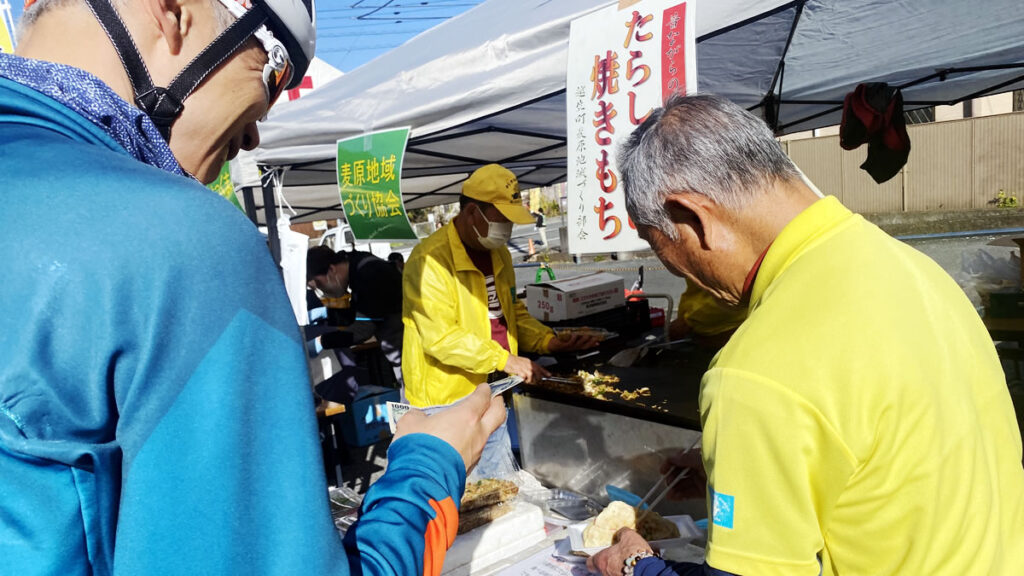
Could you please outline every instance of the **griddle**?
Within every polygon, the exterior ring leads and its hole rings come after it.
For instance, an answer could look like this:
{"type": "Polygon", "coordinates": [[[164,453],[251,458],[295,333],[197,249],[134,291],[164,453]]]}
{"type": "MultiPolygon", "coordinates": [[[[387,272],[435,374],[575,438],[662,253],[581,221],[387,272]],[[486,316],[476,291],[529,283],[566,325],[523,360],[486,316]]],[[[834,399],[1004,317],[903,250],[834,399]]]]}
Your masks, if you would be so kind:
{"type": "Polygon", "coordinates": [[[537,385],[523,384],[518,388],[518,392],[532,397],[607,413],[620,415],[692,430],[700,430],[700,419],[698,401],[700,381],[715,351],[695,348],[680,350],[665,350],[648,361],[629,367],[616,367],[597,361],[587,366],[576,363],[570,366],[560,364],[550,368],[553,374],[560,376],[570,375],[578,369],[597,370],[603,373],[618,376],[621,382],[614,387],[629,391],[647,386],[652,395],[632,401],[624,400],[615,394],[608,394],[609,400],[598,400],[580,393],[565,392],[547,387],[542,383],[537,385]]]}

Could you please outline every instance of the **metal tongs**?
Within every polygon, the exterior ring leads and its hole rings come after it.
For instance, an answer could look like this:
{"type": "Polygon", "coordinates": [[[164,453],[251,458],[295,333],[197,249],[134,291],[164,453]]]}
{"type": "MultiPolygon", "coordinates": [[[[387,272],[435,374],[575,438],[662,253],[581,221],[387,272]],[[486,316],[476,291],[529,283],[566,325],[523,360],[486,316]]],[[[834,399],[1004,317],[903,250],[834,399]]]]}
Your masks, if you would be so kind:
{"type": "Polygon", "coordinates": [[[645,343],[637,347],[627,348],[621,350],[611,357],[608,362],[610,365],[618,367],[629,367],[645,356],[649,350],[660,348],[669,348],[677,344],[690,343],[694,340],[690,337],[685,337],[680,339],[665,342],[645,343]]]}
{"type": "MultiPolygon", "coordinates": [[[[679,468],[674,466],[664,475],[660,476],[658,480],[655,484],[634,508],[635,512],[639,514],[636,519],[637,526],[655,506],[661,502],[664,498],[679,481],[688,476],[690,469],[688,468],[681,470],[675,478],[670,482],[665,479],[679,468]],[[647,507],[641,512],[641,510],[649,499],[658,489],[662,484],[664,480],[665,485],[663,489],[647,507]]],[[[695,448],[701,441],[703,437],[699,437],[683,454],[687,454],[695,448]]]]}
{"type": "Polygon", "coordinates": [[[574,385],[578,385],[581,383],[578,381],[573,379],[560,377],[550,376],[545,376],[541,378],[541,381],[547,381],[557,383],[570,384],[574,385]]]}

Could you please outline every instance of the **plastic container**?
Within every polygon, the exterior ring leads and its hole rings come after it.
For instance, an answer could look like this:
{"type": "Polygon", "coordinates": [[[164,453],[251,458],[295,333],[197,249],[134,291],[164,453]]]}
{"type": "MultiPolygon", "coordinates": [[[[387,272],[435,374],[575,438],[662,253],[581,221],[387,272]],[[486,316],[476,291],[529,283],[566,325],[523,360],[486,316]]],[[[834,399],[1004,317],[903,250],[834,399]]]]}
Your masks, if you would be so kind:
{"type": "Polygon", "coordinates": [[[598,514],[602,508],[597,502],[582,494],[567,490],[555,489],[520,491],[520,497],[540,507],[544,514],[546,522],[562,526],[567,526],[598,514]]]}
{"type": "Polygon", "coordinates": [[[332,519],[338,532],[343,536],[348,528],[357,520],[363,497],[347,487],[342,486],[340,487],[330,487],[328,493],[332,519]]]}

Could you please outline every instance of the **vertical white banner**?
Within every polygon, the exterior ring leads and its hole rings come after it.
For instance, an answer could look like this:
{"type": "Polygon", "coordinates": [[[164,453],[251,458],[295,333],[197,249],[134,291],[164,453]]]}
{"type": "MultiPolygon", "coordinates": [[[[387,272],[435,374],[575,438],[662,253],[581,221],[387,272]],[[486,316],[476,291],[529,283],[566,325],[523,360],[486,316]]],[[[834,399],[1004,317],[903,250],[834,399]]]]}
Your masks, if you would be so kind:
{"type": "Polygon", "coordinates": [[[306,257],[309,244],[309,236],[291,230],[290,216],[281,214],[278,218],[278,232],[281,250],[281,263],[282,273],[287,293],[299,326],[305,326],[309,324],[309,320],[306,296],[307,292],[306,257]]]}
{"type": "Polygon", "coordinates": [[[570,32],[567,74],[567,99],[569,251],[578,254],[643,250],[649,247],[638,236],[626,213],[623,192],[616,160],[618,149],[636,127],[674,93],[695,92],[697,88],[694,16],[696,0],[642,0],[638,2],[621,2],[573,21],[570,32]]]}

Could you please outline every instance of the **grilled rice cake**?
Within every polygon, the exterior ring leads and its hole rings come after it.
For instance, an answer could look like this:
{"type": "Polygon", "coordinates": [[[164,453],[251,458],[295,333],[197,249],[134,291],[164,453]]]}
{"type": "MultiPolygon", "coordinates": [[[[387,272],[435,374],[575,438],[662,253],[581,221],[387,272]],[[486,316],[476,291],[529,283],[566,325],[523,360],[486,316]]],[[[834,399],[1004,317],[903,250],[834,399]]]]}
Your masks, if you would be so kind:
{"type": "Polygon", "coordinates": [[[680,533],[677,525],[653,511],[647,513],[645,517],[638,524],[634,508],[620,501],[613,501],[596,517],[590,522],[583,532],[583,542],[585,547],[601,547],[611,545],[615,533],[623,527],[634,529],[646,540],[655,541],[680,537],[680,533]]]}
{"type": "Polygon", "coordinates": [[[462,534],[471,530],[489,523],[511,512],[515,507],[515,502],[509,501],[498,502],[498,503],[469,510],[460,512],[457,534],[462,534]]]}
{"type": "Polygon", "coordinates": [[[585,547],[610,546],[615,532],[624,527],[635,528],[636,515],[632,506],[620,501],[613,501],[590,522],[583,532],[583,542],[585,547]]]}
{"type": "Polygon", "coordinates": [[[465,512],[507,501],[518,494],[518,486],[512,481],[490,478],[467,482],[466,488],[460,504],[460,512],[465,512]]]}

